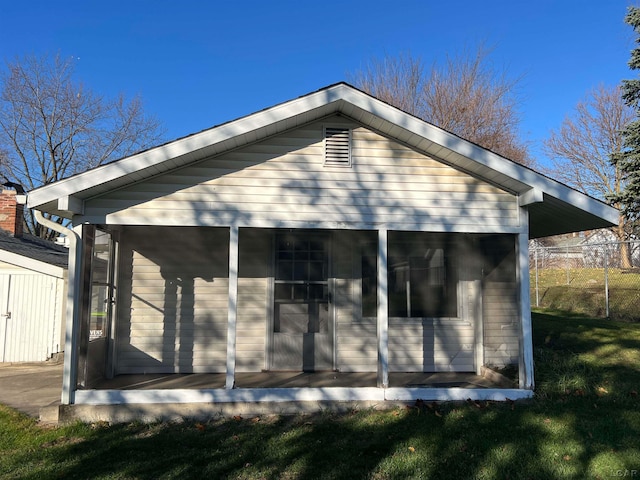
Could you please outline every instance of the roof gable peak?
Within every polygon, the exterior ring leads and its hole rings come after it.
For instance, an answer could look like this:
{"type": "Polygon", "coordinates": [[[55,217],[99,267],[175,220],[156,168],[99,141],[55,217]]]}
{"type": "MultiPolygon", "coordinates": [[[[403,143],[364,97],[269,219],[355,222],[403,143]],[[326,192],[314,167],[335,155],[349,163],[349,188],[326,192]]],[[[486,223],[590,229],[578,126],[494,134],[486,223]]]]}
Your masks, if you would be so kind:
{"type": "Polygon", "coordinates": [[[212,156],[241,147],[335,114],[341,114],[359,123],[443,162],[484,179],[503,189],[520,196],[535,189],[536,194],[528,197],[539,199],[553,198],[585,210],[612,223],[617,222],[617,211],[598,201],[549,178],[420,119],[372,96],[345,82],[339,82],[291,100],[133,155],[39,188],[29,193],[27,205],[56,215],[69,217],[82,211],[73,210],[85,200],[114,189],[126,186],[212,156]]]}

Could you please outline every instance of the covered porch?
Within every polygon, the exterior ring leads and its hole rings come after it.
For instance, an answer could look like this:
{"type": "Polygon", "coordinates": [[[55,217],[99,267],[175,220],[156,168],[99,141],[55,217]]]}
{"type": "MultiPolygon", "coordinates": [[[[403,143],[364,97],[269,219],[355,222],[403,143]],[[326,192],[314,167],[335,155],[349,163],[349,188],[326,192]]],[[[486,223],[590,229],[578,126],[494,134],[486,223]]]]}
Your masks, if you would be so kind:
{"type": "Polygon", "coordinates": [[[344,401],[364,399],[383,401],[491,399],[528,398],[532,390],[524,388],[524,377],[512,384],[485,374],[488,366],[514,365],[522,372],[526,366],[519,348],[521,332],[518,300],[517,235],[293,229],[91,226],[81,227],[82,279],[77,363],[77,383],[70,386],[74,403],[174,403],[178,397],[197,402],[340,400],[344,401]]]}

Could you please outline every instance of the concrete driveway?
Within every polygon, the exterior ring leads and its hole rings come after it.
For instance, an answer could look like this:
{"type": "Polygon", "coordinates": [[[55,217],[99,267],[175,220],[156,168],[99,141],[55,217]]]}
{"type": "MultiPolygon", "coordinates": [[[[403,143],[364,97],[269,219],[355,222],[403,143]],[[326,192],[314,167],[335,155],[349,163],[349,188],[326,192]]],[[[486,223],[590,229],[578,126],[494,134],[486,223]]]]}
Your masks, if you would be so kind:
{"type": "Polygon", "coordinates": [[[60,404],[63,364],[59,362],[51,362],[29,363],[0,363],[0,403],[7,405],[38,419],[41,408],[60,404]]]}

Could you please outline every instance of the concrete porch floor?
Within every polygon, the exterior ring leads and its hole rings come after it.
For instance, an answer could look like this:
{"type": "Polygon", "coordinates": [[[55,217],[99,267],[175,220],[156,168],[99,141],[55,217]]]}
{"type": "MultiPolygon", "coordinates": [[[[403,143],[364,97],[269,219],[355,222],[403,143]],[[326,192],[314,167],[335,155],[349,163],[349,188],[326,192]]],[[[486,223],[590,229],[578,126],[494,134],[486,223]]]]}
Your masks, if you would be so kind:
{"type": "MultiPolygon", "coordinates": [[[[312,387],[322,388],[331,387],[377,387],[377,376],[376,372],[364,373],[320,372],[258,372],[254,373],[236,373],[236,388],[289,388],[312,387]]],[[[119,375],[111,379],[103,379],[91,386],[90,389],[105,390],[138,390],[161,389],[212,389],[225,388],[225,373],[212,374],[196,373],[194,374],[137,374],[119,375]]],[[[389,378],[390,387],[457,388],[501,388],[500,382],[486,376],[481,376],[470,373],[443,372],[437,373],[418,373],[390,373],[389,378]]]]}
{"type": "Polygon", "coordinates": [[[469,373],[390,373],[390,386],[386,389],[376,388],[377,373],[304,372],[275,372],[241,373],[236,375],[236,389],[228,390],[224,388],[225,374],[168,374],[120,375],[113,379],[100,381],[91,388],[77,391],[75,395],[83,397],[75,404],[45,408],[40,411],[40,420],[47,423],[65,423],[79,420],[87,422],[105,421],[115,423],[134,421],[151,422],[189,418],[196,419],[207,419],[219,417],[317,413],[327,411],[343,412],[364,409],[382,409],[413,405],[418,398],[424,401],[504,400],[531,398],[532,392],[528,390],[519,390],[511,381],[489,369],[484,369],[481,376],[469,373]]]}

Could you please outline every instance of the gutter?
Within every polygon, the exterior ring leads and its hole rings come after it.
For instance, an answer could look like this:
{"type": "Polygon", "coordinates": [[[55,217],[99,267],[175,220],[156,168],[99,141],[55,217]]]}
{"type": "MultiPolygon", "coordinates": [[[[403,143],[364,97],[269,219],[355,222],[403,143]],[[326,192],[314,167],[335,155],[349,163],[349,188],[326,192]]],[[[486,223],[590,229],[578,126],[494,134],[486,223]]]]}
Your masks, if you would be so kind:
{"type": "Polygon", "coordinates": [[[61,397],[61,404],[66,405],[75,403],[75,393],[77,381],[77,345],[79,340],[80,312],[78,301],[80,297],[82,264],[82,246],[80,236],[73,230],[44,217],[41,211],[32,208],[31,210],[34,218],[39,224],[66,236],[69,240],[68,282],[66,305],[64,364],[61,397]]]}
{"type": "Polygon", "coordinates": [[[71,241],[75,241],[76,237],[75,233],[70,229],[58,223],[44,217],[41,211],[35,209],[31,209],[35,219],[41,225],[47,228],[49,228],[57,232],[66,236],[71,241]]]}

